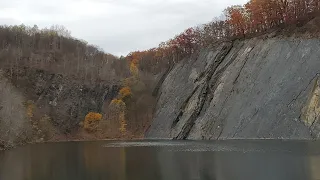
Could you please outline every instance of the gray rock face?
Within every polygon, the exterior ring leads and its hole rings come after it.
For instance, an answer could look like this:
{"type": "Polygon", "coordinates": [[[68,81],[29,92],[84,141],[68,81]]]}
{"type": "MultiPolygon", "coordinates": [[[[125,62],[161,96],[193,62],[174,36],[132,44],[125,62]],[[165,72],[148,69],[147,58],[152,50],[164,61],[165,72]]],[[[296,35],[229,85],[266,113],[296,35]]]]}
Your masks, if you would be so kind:
{"type": "Polygon", "coordinates": [[[57,74],[52,74],[45,71],[26,68],[22,68],[16,70],[10,80],[24,96],[25,100],[32,100],[38,108],[38,113],[42,116],[46,114],[54,121],[54,124],[59,126],[63,131],[68,131],[78,126],[79,122],[82,121],[88,112],[97,112],[102,113],[103,111],[104,103],[109,102],[117,95],[119,87],[117,85],[107,84],[102,82],[98,83],[86,84],[71,77],[67,77],[57,74]]]}
{"type": "Polygon", "coordinates": [[[285,39],[273,38],[265,40],[257,38],[238,42],[220,44],[213,48],[206,49],[196,55],[177,63],[167,76],[159,90],[157,106],[152,124],[146,135],[147,138],[196,139],[264,138],[287,139],[305,139],[318,138],[320,131],[319,119],[320,115],[319,99],[320,95],[320,39],[285,39]]]}

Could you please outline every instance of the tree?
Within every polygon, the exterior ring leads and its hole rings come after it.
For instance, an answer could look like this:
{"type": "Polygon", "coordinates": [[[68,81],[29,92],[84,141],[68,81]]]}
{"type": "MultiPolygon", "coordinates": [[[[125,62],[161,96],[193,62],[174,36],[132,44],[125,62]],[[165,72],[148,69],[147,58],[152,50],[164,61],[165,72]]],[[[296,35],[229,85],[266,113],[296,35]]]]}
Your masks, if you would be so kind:
{"type": "Polygon", "coordinates": [[[132,96],[132,93],[130,88],[128,87],[124,87],[119,91],[119,95],[120,97],[119,98],[123,100],[128,98],[128,97],[132,96]]]}
{"type": "Polygon", "coordinates": [[[97,131],[99,123],[102,119],[102,115],[98,113],[90,112],[85,116],[84,124],[83,122],[84,126],[84,129],[88,131],[89,132],[93,132],[97,131]]]}
{"type": "Polygon", "coordinates": [[[225,10],[228,20],[227,20],[230,25],[233,29],[233,34],[237,36],[238,35],[244,36],[246,32],[246,28],[247,20],[245,9],[241,6],[239,5],[235,5],[237,6],[233,6],[229,7],[225,10]]]}

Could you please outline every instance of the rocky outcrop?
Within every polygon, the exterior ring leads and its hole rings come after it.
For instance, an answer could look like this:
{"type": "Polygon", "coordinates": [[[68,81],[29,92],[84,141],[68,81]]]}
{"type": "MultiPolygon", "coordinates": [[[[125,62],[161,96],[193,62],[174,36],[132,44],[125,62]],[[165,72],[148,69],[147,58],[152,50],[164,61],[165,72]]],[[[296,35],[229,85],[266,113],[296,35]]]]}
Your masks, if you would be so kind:
{"type": "Polygon", "coordinates": [[[24,97],[25,101],[32,101],[35,107],[37,107],[34,113],[39,119],[45,115],[49,116],[52,120],[54,125],[58,126],[62,132],[67,132],[74,128],[78,127],[79,122],[84,120],[85,115],[89,112],[97,112],[102,113],[105,103],[108,103],[117,95],[119,87],[117,85],[113,85],[109,83],[101,82],[100,83],[96,82],[92,83],[79,80],[75,77],[71,77],[50,73],[46,71],[29,68],[18,68],[12,73],[8,70],[6,74],[11,83],[15,86],[24,97]]]}
{"type": "Polygon", "coordinates": [[[320,86],[320,39],[284,38],[274,37],[269,39],[257,38],[247,40],[223,43],[203,50],[198,54],[183,60],[174,66],[168,74],[159,89],[157,107],[155,111],[153,122],[146,135],[147,138],[194,139],[219,139],[242,138],[306,139],[318,138],[320,133],[320,110],[319,106],[320,86]]]}
{"type": "Polygon", "coordinates": [[[16,144],[20,144],[28,140],[32,133],[32,127],[28,120],[27,113],[27,108],[23,105],[26,100],[21,92],[19,92],[17,88],[12,85],[8,79],[4,76],[4,72],[0,68],[0,150],[8,148],[13,146],[16,144]]]}

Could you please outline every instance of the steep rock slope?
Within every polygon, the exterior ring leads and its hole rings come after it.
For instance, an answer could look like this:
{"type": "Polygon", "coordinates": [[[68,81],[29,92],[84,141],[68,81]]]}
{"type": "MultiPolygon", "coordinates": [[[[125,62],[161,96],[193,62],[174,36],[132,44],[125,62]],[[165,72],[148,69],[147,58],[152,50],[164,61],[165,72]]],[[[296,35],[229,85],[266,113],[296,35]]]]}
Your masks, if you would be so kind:
{"type": "MultiPolygon", "coordinates": [[[[10,81],[19,91],[24,97],[26,102],[28,99],[36,107],[33,111],[34,116],[40,116],[34,118],[40,118],[45,115],[48,115],[52,120],[54,124],[58,126],[60,130],[67,132],[76,127],[78,127],[79,122],[83,120],[85,116],[88,112],[97,112],[102,113],[103,111],[104,104],[110,102],[117,94],[119,86],[104,82],[86,83],[73,77],[64,76],[60,74],[54,74],[43,70],[28,68],[16,68],[11,77],[7,77],[10,81]]],[[[10,75],[10,71],[8,69],[6,74],[10,75]]]]}
{"type": "Polygon", "coordinates": [[[147,138],[200,139],[258,138],[310,139],[319,137],[319,122],[320,110],[319,105],[320,85],[320,39],[284,38],[274,37],[266,39],[258,38],[240,41],[222,43],[214,47],[205,49],[198,54],[186,59],[175,65],[169,73],[159,89],[157,107],[155,111],[153,122],[146,135],[147,138]]]}

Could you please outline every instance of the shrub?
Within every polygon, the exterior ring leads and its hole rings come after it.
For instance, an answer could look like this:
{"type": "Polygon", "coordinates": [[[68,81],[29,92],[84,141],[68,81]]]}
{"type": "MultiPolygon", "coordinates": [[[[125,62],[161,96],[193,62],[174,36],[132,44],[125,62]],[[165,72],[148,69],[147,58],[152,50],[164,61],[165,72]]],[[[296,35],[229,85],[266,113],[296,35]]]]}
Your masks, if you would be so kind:
{"type": "Polygon", "coordinates": [[[123,101],[124,100],[118,99],[113,99],[110,104],[112,106],[116,107],[120,109],[124,109],[126,105],[123,101]]]}
{"type": "Polygon", "coordinates": [[[86,115],[83,125],[84,123],[84,129],[90,132],[94,132],[97,131],[98,126],[100,121],[101,121],[102,117],[102,115],[98,113],[91,112],[86,115]]]}
{"type": "Polygon", "coordinates": [[[120,99],[123,99],[124,100],[132,95],[131,89],[128,87],[123,87],[119,92],[120,99]]]}

